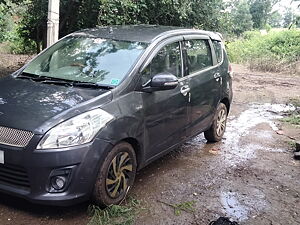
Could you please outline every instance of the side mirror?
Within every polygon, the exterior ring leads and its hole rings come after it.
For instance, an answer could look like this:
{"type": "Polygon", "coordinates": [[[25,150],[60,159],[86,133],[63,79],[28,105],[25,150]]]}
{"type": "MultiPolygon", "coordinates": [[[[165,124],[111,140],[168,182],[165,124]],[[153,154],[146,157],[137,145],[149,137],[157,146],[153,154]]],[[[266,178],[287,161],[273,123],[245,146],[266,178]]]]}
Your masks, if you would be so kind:
{"type": "Polygon", "coordinates": [[[162,73],[155,75],[151,80],[144,85],[143,90],[143,91],[147,92],[160,91],[164,90],[168,90],[176,88],[178,84],[178,80],[177,77],[172,74],[168,73],[162,73]]]}

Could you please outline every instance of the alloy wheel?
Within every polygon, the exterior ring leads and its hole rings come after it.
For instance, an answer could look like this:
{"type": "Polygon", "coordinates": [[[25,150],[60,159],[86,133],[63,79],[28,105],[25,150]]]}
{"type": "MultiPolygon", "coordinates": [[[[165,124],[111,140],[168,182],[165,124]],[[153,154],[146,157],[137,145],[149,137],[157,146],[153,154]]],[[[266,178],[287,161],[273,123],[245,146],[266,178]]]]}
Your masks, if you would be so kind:
{"type": "Polygon", "coordinates": [[[218,115],[217,122],[217,127],[216,131],[218,136],[222,136],[225,131],[226,125],[226,121],[227,117],[225,109],[221,109],[223,110],[220,110],[218,115]]]}
{"type": "Polygon", "coordinates": [[[110,164],[109,167],[107,174],[106,181],[106,190],[110,197],[112,198],[116,198],[118,197],[125,192],[126,192],[129,186],[128,185],[129,181],[134,178],[133,177],[134,175],[132,171],[133,171],[133,165],[132,160],[127,152],[119,152],[113,159],[110,164]]]}

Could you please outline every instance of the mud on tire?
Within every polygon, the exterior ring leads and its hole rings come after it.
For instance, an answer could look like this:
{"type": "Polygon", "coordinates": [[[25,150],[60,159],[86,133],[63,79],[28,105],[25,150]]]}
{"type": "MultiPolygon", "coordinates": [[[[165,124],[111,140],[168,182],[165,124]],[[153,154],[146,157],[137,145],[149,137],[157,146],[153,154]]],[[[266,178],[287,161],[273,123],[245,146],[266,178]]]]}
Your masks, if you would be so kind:
{"type": "Polygon", "coordinates": [[[94,188],[92,198],[93,202],[101,207],[104,207],[112,205],[121,203],[126,196],[129,189],[132,185],[134,181],[135,177],[137,164],[135,152],[133,148],[129,143],[125,142],[121,142],[114,147],[107,155],[105,159],[100,167],[94,188]]]}
{"type": "Polygon", "coordinates": [[[227,120],[227,116],[228,112],[227,108],[224,103],[220,103],[217,108],[211,127],[210,126],[209,130],[205,131],[204,134],[205,137],[208,142],[217,142],[221,140],[225,132],[227,120]]]}

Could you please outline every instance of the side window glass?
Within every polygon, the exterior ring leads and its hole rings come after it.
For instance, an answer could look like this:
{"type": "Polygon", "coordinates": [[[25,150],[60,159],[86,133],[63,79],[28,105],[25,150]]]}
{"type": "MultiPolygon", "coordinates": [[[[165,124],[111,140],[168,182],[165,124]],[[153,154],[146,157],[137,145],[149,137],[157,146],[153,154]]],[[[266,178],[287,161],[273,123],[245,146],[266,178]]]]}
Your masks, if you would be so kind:
{"type": "Polygon", "coordinates": [[[161,73],[170,73],[174,75],[179,78],[181,77],[181,60],[180,47],[179,42],[174,42],[176,43],[169,44],[163,47],[152,60],[150,64],[143,70],[142,75],[142,84],[146,83],[149,80],[155,75],[161,73]]]}
{"type": "Polygon", "coordinates": [[[198,39],[200,40],[191,40],[185,41],[185,47],[187,55],[188,73],[191,74],[213,65],[211,51],[210,46],[208,42],[208,40],[202,40],[198,39]]]}
{"type": "Polygon", "coordinates": [[[222,56],[223,58],[222,54],[223,52],[221,42],[215,41],[213,41],[213,45],[215,50],[217,61],[218,63],[222,62],[222,56]]]}

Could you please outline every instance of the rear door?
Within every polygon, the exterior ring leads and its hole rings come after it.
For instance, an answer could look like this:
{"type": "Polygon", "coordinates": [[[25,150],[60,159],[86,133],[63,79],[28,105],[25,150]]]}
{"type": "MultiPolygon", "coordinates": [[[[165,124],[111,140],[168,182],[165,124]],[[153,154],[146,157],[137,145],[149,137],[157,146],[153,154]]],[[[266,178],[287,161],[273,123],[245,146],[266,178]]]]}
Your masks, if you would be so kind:
{"type": "Polygon", "coordinates": [[[175,89],[162,91],[157,91],[150,93],[142,93],[142,97],[144,116],[144,148],[147,149],[146,158],[150,159],[165,150],[180,142],[186,138],[186,127],[188,123],[188,115],[187,111],[188,99],[188,79],[183,78],[183,64],[181,48],[183,37],[167,41],[156,48],[150,57],[150,63],[141,71],[141,85],[146,84],[154,76],[160,73],[170,73],[176,76],[180,80],[180,84],[175,89]]]}
{"type": "Polygon", "coordinates": [[[184,41],[185,69],[185,75],[189,77],[190,88],[189,99],[189,112],[190,120],[189,129],[190,135],[195,135],[203,131],[209,127],[213,118],[213,116],[219,101],[221,92],[221,82],[222,82],[216,61],[215,53],[213,49],[211,40],[206,36],[198,36],[192,35],[190,36],[185,36],[184,41]]]}

